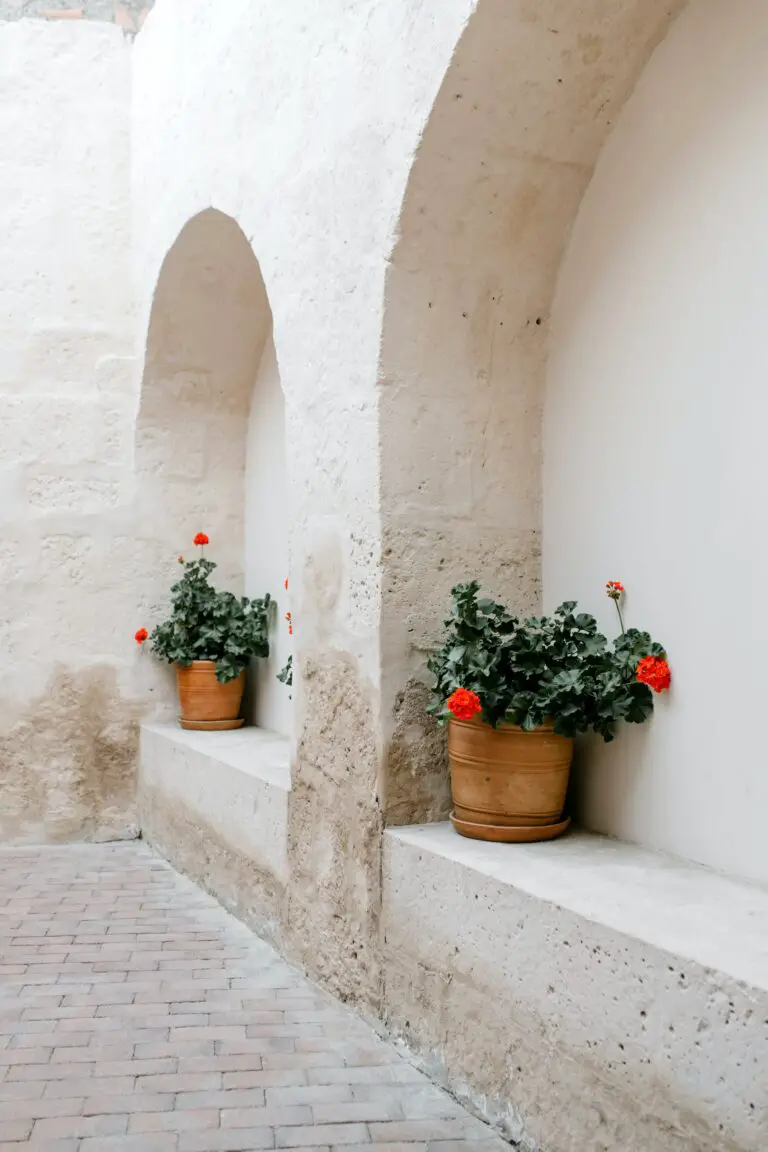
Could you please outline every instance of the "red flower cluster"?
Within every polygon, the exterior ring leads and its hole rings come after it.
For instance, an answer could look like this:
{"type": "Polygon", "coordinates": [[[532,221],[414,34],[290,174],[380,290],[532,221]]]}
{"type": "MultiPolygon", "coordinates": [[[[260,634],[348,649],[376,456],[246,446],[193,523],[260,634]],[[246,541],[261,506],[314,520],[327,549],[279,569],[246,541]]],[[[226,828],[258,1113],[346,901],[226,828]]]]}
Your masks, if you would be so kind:
{"type": "Polygon", "coordinates": [[[446,705],[449,711],[459,720],[469,721],[483,709],[479,697],[472,691],[462,688],[457,688],[448,699],[446,705]]]}
{"type": "Polygon", "coordinates": [[[289,583],[288,578],[286,578],[284,582],[284,587],[287,592],[289,585],[289,583]]]}
{"type": "Polygon", "coordinates": [[[625,590],[623,584],[618,581],[608,581],[606,584],[606,594],[612,599],[618,601],[625,590]]]}
{"type": "Polygon", "coordinates": [[[288,624],[288,631],[289,635],[293,635],[292,613],[289,611],[286,612],[284,617],[288,624]]]}
{"type": "Polygon", "coordinates": [[[146,628],[140,628],[135,634],[135,641],[141,646],[148,638],[149,634],[146,628]]]}
{"type": "Polygon", "coordinates": [[[656,693],[660,693],[669,689],[671,681],[671,673],[667,660],[654,656],[647,656],[640,661],[636,670],[636,679],[640,682],[646,684],[656,693]]]}
{"type": "Polygon", "coordinates": [[[195,536],[194,541],[194,545],[201,547],[209,544],[209,538],[205,533],[200,532],[195,536]]]}

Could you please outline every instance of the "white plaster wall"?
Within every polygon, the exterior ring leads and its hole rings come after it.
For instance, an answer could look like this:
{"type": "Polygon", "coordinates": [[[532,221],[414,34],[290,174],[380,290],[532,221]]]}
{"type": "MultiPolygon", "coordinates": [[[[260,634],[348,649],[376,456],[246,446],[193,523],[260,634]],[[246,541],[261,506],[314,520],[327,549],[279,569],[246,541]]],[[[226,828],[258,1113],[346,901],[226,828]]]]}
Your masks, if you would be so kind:
{"type": "Polygon", "coordinates": [[[284,615],[289,608],[290,597],[284,586],[288,575],[288,540],[291,520],[286,469],[285,408],[274,344],[270,334],[264,348],[252,396],[247,433],[245,491],[245,592],[249,597],[260,597],[269,591],[277,606],[271,621],[269,659],[255,661],[251,716],[257,725],[287,735],[291,734],[292,718],[291,689],[277,680],[276,675],[284,666],[293,647],[284,615]]]}
{"type": "Polygon", "coordinates": [[[0,607],[0,834],[34,838],[124,832],[131,829],[129,772],[138,740],[132,711],[135,585],[130,588],[133,394],[135,321],[131,280],[129,176],[130,48],[119,28],[94,23],[22,21],[0,24],[0,211],[4,225],[0,270],[0,568],[3,592],[0,607]]]}
{"type": "Polygon", "coordinates": [[[580,807],[587,826],[763,880],[768,879],[768,843],[764,827],[768,790],[760,732],[767,682],[768,623],[763,609],[768,552],[764,527],[768,352],[764,309],[768,292],[768,142],[766,61],[768,12],[760,0],[742,0],[737,16],[727,0],[703,0],[691,6],[651,63],[608,144],[582,208],[559,287],[553,326],[545,424],[544,475],[544,583],[547,608],[564,598],[576,598],[613,631],[612,605],[602,596],[605,579],[621,579],[627,587],[627,623],[647,628],[668,647],[675,682],[650,725],[624,732],[616,744],[585,749],[580,807]]]}
{"type": "Polygon", "coordinates": [[[0,455],[2,536],[2,624],[4,660],[0,664],[0,709],[8,714],[39,692],[56,660],[75,663],[120,650],[104,566],[115,531],[106,522],[129,493],[132,405],[129,387],[134,327],[131,287],[129,186],[129,52],[119,29],[95,24],[76,26],[22,21],[0,25],[0,211],[3,221],[3,256],[0,268],[0,455]],[[89,604],[71,595],[75,588],[87,588],[89,604]]]}

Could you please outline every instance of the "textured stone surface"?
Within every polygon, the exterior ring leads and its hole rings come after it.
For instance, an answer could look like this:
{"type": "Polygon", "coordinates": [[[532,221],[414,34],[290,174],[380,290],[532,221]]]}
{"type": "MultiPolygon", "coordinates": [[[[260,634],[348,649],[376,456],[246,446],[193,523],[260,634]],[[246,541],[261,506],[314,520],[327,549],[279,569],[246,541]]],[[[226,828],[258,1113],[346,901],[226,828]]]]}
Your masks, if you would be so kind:
{"type": "Polygon", "coordinates": [[[41,695],[29,702],[28,709],[0,735],[0,765],[2,769],[2,804],[0,808],[0,837],[4,843],[49,841],[129,839],[138,835],[135,782],[141,706],[121,695],[114,667],[93,665],[84,670],[57,669],[43,686],[41,695]]]}
{"type": "Polygon", "coordinates": [[[309,658],[301,669],[304,712],[289,803],[288,847],[290,871],[286,929],[288,949],[336,993],[375,1007],[381,998],[378,946],[381,822],[377,793],[377,755],[373,739],[372,688],[361,680],[351,657],[340,655],[309,658]]]}
{"type": "Polygon", "coordinates": [[[263,1148],[397,1147],[422,1152],[501,1152],[507,1145],[375,1035],[365,1023],[308,982],[206,896],[139,845],[0,851],[0,1149],[48,1148],[57,1152],[249,1152],[263,1148]]]}
{"type": "Polygon", "coordinates": [[[582,835],[551,844],[510,849],[462,840],[446,825],[387,833],[383,876],[384,998],[386,1024],[421,1053],[426,1067],[484,1110],[513,1139],[554,1152],[747,1152],[768,1143],[768,1094],[762,1068],[768,1037],[768,954],[763,929],[768,909],[768,894],[745,882],[735,882],[653,852],[582,835]]]}

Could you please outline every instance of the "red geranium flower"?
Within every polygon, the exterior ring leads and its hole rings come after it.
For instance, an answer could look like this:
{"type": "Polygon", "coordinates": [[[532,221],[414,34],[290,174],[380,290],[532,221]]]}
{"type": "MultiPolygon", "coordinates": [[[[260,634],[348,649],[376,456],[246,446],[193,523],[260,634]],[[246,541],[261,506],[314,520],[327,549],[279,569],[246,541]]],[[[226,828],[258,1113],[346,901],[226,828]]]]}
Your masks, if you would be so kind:
{"type": "Polygon", "coordinates": [[[646,684],[656,693],[660,693],[669,689],[671,681],[671,671],[666,659],[652,655],[644,658],[639,662],[636,671],[636,679],[640,682],[646,684]]]}
{"type": "Polygon", "coordinates": [[[184,556],[180,554],[177,558],[179,564],[184,564],[184,556]]]}
{"type": "Polygon", "coordinates": [[[469,721],[483,709],[479,698],[474,692],[458,687],[448,699],[446,705],[449,711],[459,720],[469,721]]]}
{"type": "Polygon", "coordinates": [[[625,590],[623,584],[618,581],[608,581],[606,584],[606,591],[608,596],[614,600],[618,600],[625,590]]]}
{"type": "Polygon", "coordinates": [[[135,641],[141,646],[148,638],[149,634],[146,628],[140,628],[135,634],[135,641]]]}
{"type": "Polygon", "coordinates": [[[195,536],[194,541],[195,546],[201,547],[209,544],[209,537],[205,534],[201,532],[195,536]]]}
{"type": "Polygon", "coordinates": [[[287,577],[284,582],[284,587],[286,591],[288,590],[289,582],[287,577]]]}

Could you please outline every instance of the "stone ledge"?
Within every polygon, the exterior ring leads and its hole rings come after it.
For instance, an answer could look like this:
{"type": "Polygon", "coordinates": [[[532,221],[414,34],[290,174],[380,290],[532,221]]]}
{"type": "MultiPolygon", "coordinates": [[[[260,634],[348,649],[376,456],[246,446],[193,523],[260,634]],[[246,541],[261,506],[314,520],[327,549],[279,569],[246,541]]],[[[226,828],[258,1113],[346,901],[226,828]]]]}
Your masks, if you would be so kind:
{"type": "Polygon", "coordinates": [[[386,835],[451,861],[475,873],[561,907],[652,946],[755,985],[768,993],[768,889],[641,847],[576,830],[559,841],[535,845],[503,846],[460,838],[447,823],[428,826],[393,830],[386,835]]]}
{"type": "Polygon", "coordinates": [[[511,846],[483,844],[459,838],[447,824],[387,831],[384,852],[383,928],[387,1025],[421,1055],[429,1070],[525,1148],[547,1147],[548,1152],[621,1148],[623,1152],[747,1152],[768,1145],[768,1084],[762,1071],[768,1016],[768,891],[645,849],[578,832],[551,844],[511,846]]]}
{"type": "Polygon", "coordinates": [[[255,728],[219,733],[186,732],[174,724],[142,725],[138,793],[142,835],[181,871],[192,877],[247,923],[272,940],[277,937],[281,900],[288,873],[287,837],[290,778],[290,740],[275,733],[255,728]]]}

